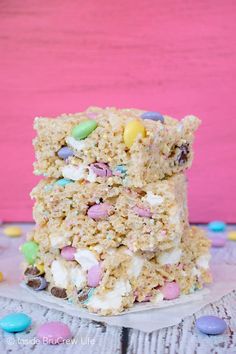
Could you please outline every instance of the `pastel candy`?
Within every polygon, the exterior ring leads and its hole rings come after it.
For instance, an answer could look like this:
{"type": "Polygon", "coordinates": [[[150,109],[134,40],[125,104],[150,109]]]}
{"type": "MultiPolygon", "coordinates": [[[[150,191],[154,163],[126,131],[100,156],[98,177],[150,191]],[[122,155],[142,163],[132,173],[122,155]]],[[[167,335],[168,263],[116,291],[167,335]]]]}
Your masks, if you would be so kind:
{"type": "Polygon", "coordinates": [[[35,263],[38,254],[39,248],[39,247],[37,243],[33,241],[28,241],[23,244],[20,249],[22,253],[23,254],[26,261],[31,265],[35,263]]]}
{"type": "Polygon", "coordinates": [[[208,229],[215,232],[220,232],[225,231],[226,227],[226,224],[224,222],[220,221],[213,221],[208,224],[208,229]]]}
{"type": "Polygon", "coordinates": [[[97,162],[90,165],[90,166],[92,170],[96,175],[96,176],[103,177],[110,177],[112,176],[112,172],[107,165],[107,164],[101,162],[97,162]]]}
{"type": "Polygon", "coordinates": [[[14,333],[23,331],[28,328],[31,324],[31,318],[27,315],[23,313],[12,313],[7,315],[0,320],[0,327],[5,331],[10,333],[14,333]]]}
{"type": "Polygon", "coordinates": [[[200,316],[196,321],[196,326],[198,329],[200,331],[205,334],[212,335],[218,335],[224,333],[227,327],[227,326],[226,322],[222,319],[216,316],[200,316]]]}
{"type": "Polygon", "coordinates": [[[150,218],[152,215],[152,214],[150,210],[151,209],[145,208],[143,208],[136,206],[132,208],[134,209],[133,210],[135,213],[136,214],[141,217],[146,217],[150,218]]]}
{"type": "Polygon", "coordinates": [[[159,122],[164,123],[164,117],[158,112],[153,112],[149,111],[151,112],[146,112],[141,115],[142,120],[143,119],[147,119],[155,121],[161,121],[159,122]]]}
{"type": "Polygon", "coordinates": [[[70,261],[74,260],[74,256],[76,251],[76,248],[71,246],[65,246],[65,247],[61,249],[61,256],[68,261],[70,261]]]}
{"type": "Polygon", "coordinates": [[[109,215],[109,212],[111,208],[111,205],[107,203],[102,203],[100,204],[96,204],[92,206],[88,209],[87,214],[88,216],[95,220],[97,220],[105,218],[109,215]]]}
{"type": "Polygon", "coordinates": [[[63,178],[62,178],[58,180],[54,183],[60,186],[64,187],[68,184],[72,183],[73,181],[69,179],[63,178]]]}
{"type": "Polygon", "coordinates": [[[214,247],[224,247],[226,243],[226,239],[221,237],[213,237],[209,239],[211,240],[211,246],[214,247]]]}
{"type": "Polygon", "coordinates": [[[114,170],[113,174],[117,176],[123,177],[125,176],[127,172],[127,168],[123,165],[117,165],[114,170]]]}
{"type": "Polygon", "coordinates": [[[230,231],[228,234],[228,239],[232,241],[236,241],[236,231],[230,231]]]}
{"type": "Polygon", "coordinates": [[[127,123],[127,125],[125,127],[123,136],[125,145],[129,148],[131,148],[131,147],[139,135],[142,138],[146,136],[146,130],[142,123],[138,120],[134,120],[127,123]]]}
{"type": "Polygon", "coordinates": [[[40,291],[45,289],[46,288],[48,284],[45,278],[41,276],[36,276],[38,277],[31,278],[27,281],[26,285],[36,291],[40,291]]]}
{"type": "Polygon", "coordinates": [[[61,322],[57,321],[53,321],[41,325],[38,329],[37,332],[37,336],[43,343],[50,344],[58,344],[66,341],[72,338],[72,335],[70,330],[68,326],[65,324],[61,322]]]}
{"type": "Polygon", "coordinates": [[[180,293],[180,289],[178,283],[174,282],[168,282],[170,283],[165,283],[165,285],[164,286],[160,288],[160,292],[161,291],[163,295],[165,300],[171,300],[176,298],[179,297],[180,293]]]}
{"type": "Polygon", "coordinates": [[[73,128],[71,134],[76,140],[80,140],[84,139],[90,135],[97,127],[97,122],[94,120],[86,120],[77,125],[73,128]]]}
{"type": "Polygon", "coordinates": [[[4,279],[4,277],[2,272],[0,272],[0,281],[1,283],[4,279]]]}
{"type": "Polygon", "coordinates": [[[3,229],[3,232],[6,236],[11,237],[18,237],[22,235],[22,229],[20,227],[12,225],[13,226],[8,226],[3,229]]]}
{"type": "Polygon", "coordinates": [[[69,147],[65,146],[66,147],[62,147],[57,153],[57,154],[60,158],[65,160],[69,157],[74,155],[74,153],[69,147]]]}
{"type": "Polygon", "coordinates": [[[99,285],[101,278],[102,272],[101,265],[99,264],[97,265],[95,265],[88,270],[87,277],[87,283],[89,287],[97,287],[99,285]]]}

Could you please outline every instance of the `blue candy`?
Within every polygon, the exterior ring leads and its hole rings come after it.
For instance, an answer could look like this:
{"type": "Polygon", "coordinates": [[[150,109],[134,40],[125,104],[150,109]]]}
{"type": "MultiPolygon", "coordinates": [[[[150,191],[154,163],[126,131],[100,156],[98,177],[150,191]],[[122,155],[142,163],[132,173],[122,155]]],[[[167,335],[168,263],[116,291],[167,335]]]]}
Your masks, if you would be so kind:
{"type": "Polygon", "coordinates": [[[155,121],[161,121],[159,122],[164,123],[164,118],[160,113],[156,112],[146,112],[142,114],[141,117],[143,119],[147,119],[155,121]]]}
{"type": "Polygon", "coordinates": [[[214,335],[218,335],[224,333],[227,327],[227,326],[226,322],[222,319],[216,316],[201,316],[203,317],[199,317],[196,322],[196,326],[198,329],[200,331],[205,334],[214,335]]]}
{"type": "Polygon", "coordinates": [[[114,174],[119,174],[123,176],[125,176],[127,172],[127,168],[123,165],[118,165],[115,167],[114,174]]]}
{"type": "Polygon", "coordinates": [[[63,178],[58,180],[54,183],[60,186],[64,187],[68,184],[74,182],[72,180],[63,178]]]}
{"type": "Polygon", "coordinates": [[[7,315],[0,320],[0,327],[5,331],[11,333],[24,331],[26,329],[30,326],[32,322],[30,317],[27,315],[23,313],[12,313],[8,315],[7,315]]]}
{"type": "Polygon", "coordinates": [[[208,224],[208,229],[214,232],[220,232],[225,231],[226,227],[226,224],[224,222],[220,221],[213,221],[208,224]]]}
{"type": "Polygon", "coordinates": [[[62,147],[57,153],[57,155],[61,158],[65,160],[66,159],[69,157],[74,155],[74,153],[69,147],[65,146],[66,147],[62,147]]]}

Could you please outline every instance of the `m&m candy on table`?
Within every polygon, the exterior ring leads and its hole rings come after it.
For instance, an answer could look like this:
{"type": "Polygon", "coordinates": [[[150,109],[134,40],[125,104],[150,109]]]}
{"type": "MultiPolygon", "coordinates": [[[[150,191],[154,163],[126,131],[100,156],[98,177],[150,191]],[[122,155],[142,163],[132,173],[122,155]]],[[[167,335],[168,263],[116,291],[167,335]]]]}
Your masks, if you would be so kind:
{"type": "Polygon", "coordinates": [[[4,279],[4,277],[2,272],[0,272],[0,281],[1,283],[4,279]]]}
{"type": "Polygon", "coordinates": [[[211,231],[216,232],[220,232],[225,231],[226,227],[226,224],[222,221],[213,221],[208,224],[208,229],[211,231]]]}
{"type": "Polygon", "coordinates": [[[70,339],[71,339],[72,335],[70,330],[68,326],[65,324],[61,322],[57,321],[53,321],[41,325],[38,329],[37,333],[37,337],[44,343],[51,344],[58,344],[70,339]]]}
{"type": "Polygon", "coordinates": [[[3,229],[3,232],[6,236],[11,237],[18,237],[22,235],[22,229],[20,227],[12,225],[13,226],[8,226],[3,229]]]}
{"type": "Polygon", "coordinates": [[[11,333],[21,332],[28,328],[31,324],[31,318],[27,315],[23,313],[13,313],[9,314],[0,319],[0,327],[5,331],[11,333]]]}
{"type": "Polygon", "coordinates": [[[236,231],[230,231],[228,234],[228,239],[232,241],[236,241],[236,231]]]}
{"type": "Polygon", "coordinates": [[[212,335],[218,335],[224,333],[227,327],[227,326],[226,322],[222,319],[216,316],[202,316],[198,318],[196,322],[196,326],[198,330],[205,334],[212,335]]]}
{"type": "Polygon", "coordinates": [[[226,239],[222,237],[212,237],[211,239],[210,237],[211,243],[211,247],[217,248],[224,247],[226,243],[226,239]]]}

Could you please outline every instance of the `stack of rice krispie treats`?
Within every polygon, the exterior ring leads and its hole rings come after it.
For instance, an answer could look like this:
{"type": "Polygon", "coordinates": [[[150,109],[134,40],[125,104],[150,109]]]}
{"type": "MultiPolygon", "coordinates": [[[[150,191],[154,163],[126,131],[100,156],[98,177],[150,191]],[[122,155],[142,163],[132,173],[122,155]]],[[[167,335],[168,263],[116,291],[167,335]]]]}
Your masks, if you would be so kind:
{"type": "Polygon", "coordinates": [[[183,294],[190,294],[212,280],[209,270],[209,242],[200,229],[189,226],[186,196],[186,178],[183,172],[191,165],[193,157],[193,139],[200,122],[195,116],[187,116],[180,121],[156,112],[150,112],[134,109],[123,109],[91,107],[82,113],[65,115],[55,118],[35,118],[35,127],[37,135],[34,141],[36,160],[34,165],[35,174],[45,176],[33,190],[31,195],[35,200],[33,214],[36,225],[21,248],[25,258],[24,269],[24,279],[27,286],[36,291],[46,290],[53,296],[102,315],[110,315],[117,314],[133,306],[137,303],[149,301],[154,304],[174,299],[183,294]]]}

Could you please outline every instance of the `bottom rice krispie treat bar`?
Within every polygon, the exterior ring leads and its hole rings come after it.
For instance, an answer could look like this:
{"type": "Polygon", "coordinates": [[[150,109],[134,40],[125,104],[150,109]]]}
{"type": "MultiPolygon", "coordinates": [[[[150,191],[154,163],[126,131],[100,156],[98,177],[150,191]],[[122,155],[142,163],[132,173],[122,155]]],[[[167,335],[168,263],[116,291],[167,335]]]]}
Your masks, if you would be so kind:
{"type": "Polygon", "coordinates": [[[186,229],[179,244],[167,251],[145,252],[133,252],[125,246],[105,250],[101,247],[97,247],[96,253],[90,251],[90,247],[80,248],[69,246],[59,249],[44,250],[34,241],[29,241],[22,245],[22,251],[27,261],[24,267],[25,282],[28,287],[36,291],[45,290],[57,297],[81,307],[85,307],[91,312],[103,315],[114,315],[132,307],[134,303],[148,301],[156,304],[176,298],[183,294],[188,294],[203,287],[203,283],[209,283],[211,279],[209,268],[209,240],[204,236],[204,232],[196,227],[186,229]]]}

